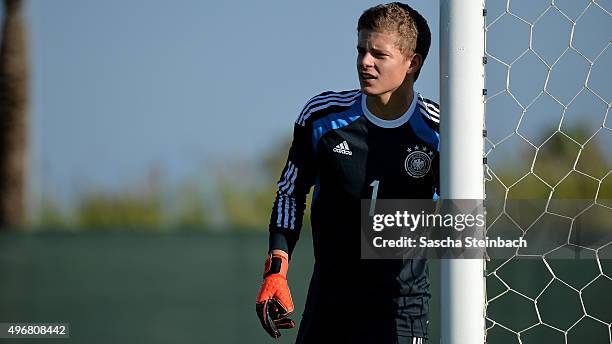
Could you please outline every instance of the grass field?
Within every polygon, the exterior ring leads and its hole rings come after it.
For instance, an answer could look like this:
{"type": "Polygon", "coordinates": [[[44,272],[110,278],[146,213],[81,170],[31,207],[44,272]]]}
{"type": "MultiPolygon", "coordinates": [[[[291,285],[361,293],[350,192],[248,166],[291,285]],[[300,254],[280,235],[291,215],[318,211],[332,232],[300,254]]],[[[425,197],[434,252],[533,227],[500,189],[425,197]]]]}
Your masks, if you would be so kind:
{"type": "MultiPolygon", "coordinates": [[[[224,234],[192,232],[156,233],[140,232],[39,232],[35,234],[15,233],[0,233],[0,322],[68,322],[71,326],[71,339],[53,339],[54,343],[293,343],[297,331],[286,332],[279,341],[272,341],[261,328],[254,311],[254,298],[260,284],[267,239],[265,233],[240,233],[224,234]]],[[[300,321],[313,262],[310,232],[305,231],[292,260],[289,278],[296,308],[295,320],[300,321]]],[[[518,319],[520,324],[527,324],[534,319],[529,305],[509,298],[490,310],[494,317],[510,323],[518,319]]],[[[439,342],[439,261],[431,261],[432,294],[431,343],[439,342]]],[[[539,287],[546,278],[536,267],[510,272],[523,277],[519,288],[539,287]]],[[[496,327],[488,343],[519,343],[516,337],[496,327]]],[[[557,334],[532,332],[528,343],[556,343],[557,334]]],[[[603,338],[602,329],[595,326],[596,331],[587,333],[580,343],[608,343],[608,337],[603,338]]],[[[590,297],[612,306],[604,285],[590,297]]],[[[40,339],[0,340],[0,343],[39,343],[40,339]]],[[[557,298],[555,311],[563,315],[563,294],[557,298]]],[[[598,307],[596,311],[609,318],[609,307],[598,307]]],[[[504,289],[491,281],[489,288],[496,293],[504,289]]],[[[582,264],[573,265],[573,271],[584,271],[582,264]]]]}

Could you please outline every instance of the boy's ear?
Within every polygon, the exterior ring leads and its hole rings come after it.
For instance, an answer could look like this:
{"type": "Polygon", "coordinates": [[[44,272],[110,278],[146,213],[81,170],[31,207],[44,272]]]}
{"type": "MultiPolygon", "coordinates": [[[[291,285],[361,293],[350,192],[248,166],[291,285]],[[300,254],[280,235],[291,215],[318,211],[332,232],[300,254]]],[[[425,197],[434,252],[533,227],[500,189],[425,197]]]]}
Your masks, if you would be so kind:
{"type": "Polygon", "coordinates": [[[423,61],[422,57],[419,53],[414,53],[410,58],[410,66],[407,72],[407,74],[412,74],[417,72],[421,66],[423,61]]]}

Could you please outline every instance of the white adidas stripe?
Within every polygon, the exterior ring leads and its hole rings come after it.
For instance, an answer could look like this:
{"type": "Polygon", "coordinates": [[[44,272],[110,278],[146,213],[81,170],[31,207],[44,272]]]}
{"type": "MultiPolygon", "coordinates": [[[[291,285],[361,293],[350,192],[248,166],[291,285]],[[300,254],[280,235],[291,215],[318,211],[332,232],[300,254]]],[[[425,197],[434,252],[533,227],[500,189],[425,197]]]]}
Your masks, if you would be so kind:
{"type": "Polygon", "coordinates": [[[424,102],[435,107],[435,108],[439,108],[439,104],[438,104],[431,100],[423,97],[421,95],[420,99],[424,102]]]}
{"type": "MultiPolygon", "coordinates": [[[[285,213],[284,222],[284,228],[288,228],[289,218],[289,208],[291,207],[291,203],[293,202],[285,202],[284,213],[285,213]]],[[[286,196],[289,201],[291,201],[291,197],[290,199],[288,196],[286,196]]]]}
{"type": "Polygon", "coordinates": [[[352,98],[341,101],[332,102],[328,103],[315,107],[311,109],[307,112],[304,115],[301,119],[302,120],[298,119],[299,120],[298,124],[303,125],[308,118],[315,112],[335,105],[347,106],[351,106],[356,100],[359,96],[359,94],[355,94],[352,98]]]}
{"type": "Polygon", "coordinates": [[[424,97],[419,93],[418,96],[418,102],[425,106],[425,107],[429,108],[437,113],[439,113],[439,105],[431,100],[424,97]]]}
{"type": "Polygon", "coordinates": [[[276,222],[278,227],[281,227],[282,213],[283,204],[285,196],[279,193],[277,197],[277,222],[276,222]]]}
{"type": "Polygon", "coordinates": [[[279,182],[277,186],[278,186],[280,190],[287,182],[292,172],[295,167],[291,161],[288,161],[288,167],[283,175],[283,179],[279,182]]]}
{"type": "Polygon", "coordinates": [[[437,114],[439,114],[439,109],[434,106],[434,105],[426,103],[422,103],[425,104],[426,108],[437,114]]]}
{"type": "Polygon", "coordinates": [[[433,114],[437,114],[439,117],[439,109],[435,108],[433,105],[425,103],[419,100],[418,103],[418,105],[433,113],[433,114]]]}
{"type": "Polygon", "coordinates": [[[307,102],[310,103],[311,103],[315,101],[329,97],[336,96],[348,96],[352,94],[355,94],[359,92],[359,90],[353,90],[345,93],[335,92],[330,92],[332,93],[318,95],[312,98],[307,102]]]}
{"type": "Polygon", "coordinates": [[[319,103],[326,100],[327,99],[332,97],[345,98],[351,97],[351,96],[356,94],[360,91],[358,90],[352,90],[354,91],[349,91],[345,93],[333,92],[328,94],[320,95],[316,96],[312,98],[307,102],[306,106],[319,102],[319,103]]]}
{"type": "Polygon", "coordinates": [[[334,95],[329,96],[322,99],[318,101],[312,102],[310,102],[305,106],[300,115],[302,115],[307,112],[313,107],[329,101],[336,100],[343,100],[348,99],[353,97],[356,93],[350,93],[352,94],[338,96],[334,95]]]}
{"type": "Polygon", "coordinates": [[[295,224],[296,214],[295,216],[296,210],[296,203],[294,198],[292,204],[291,220],[290,229],[295,229],[295,224]]]}
{"type": "Polygon", "coordinates": [[[431,100],[427,98],[423,97],[423,95],[419,93],[418,95],[418,99],[422,101],[435,106],[436,107],[438,107],[438,104],[431,100]]]}
{"type": "Polygon", "coordinates": [[[282,221],[282,214],[285,213],[287,217],[287,212],[285,208],[288,206],[288,201],[290,201],[288,195],[290,195],[293,190],[294,185],[293,184],[297,176],[298,168],[290,161],[288,161],[288,167],[285,172],[283,176],[283,180],[278,183],[279,190],[278,194],[277,215],[277,224],[280,228],[282,221]],[[283,192],[289,187],[290,191],[286,194],[283,192]]]}
{"type": "Polygon", "coordinates": [[[436,114],[431,112],[426,109],[422,108],[424,107],[419,106],[420,111],[427,114],[428,117],[434,118],[438,120],[439,120],[440,116],[436,114]]]}
{"type": "Polygon", "coordinates": [[[431,120],[436,123],[439,123],[439,118],[433,116],[429,113],[427,111],[421,110],[421,114],[431,120]]]}
{"type": "Polygon", "coordinates": [[[287,192],[288,195],[291,195],[294,189],[295,185],[295,181],[297,177],[298,173],[298,168],[296,167],[292,176],[289,184],[287,185],[290,185],[289,189],[287,192]]]}
{"type": "Polygon", "coordinates": [[[350,98],[347,98],[342,100],[332,101],[328,103],[322,102],[323,103],[318,103],[319,105],[310,109],[302,115],[301,116],[298,123],[302,125],[304,124],[306,120],[310,117],[311,114],[317,111],[322,110],[331,106],[338,105],[343,106],[343,105],[347,106],[351,106],[354,102],[358,95],[354,95],[350,98]]]}
{"type": "Polygon", "coordinates": [[[283,207],[285,217],[284,220],[284,228],[289,228],[289,209],[293,207],[295,202],[294,198],[290,196],[294,189],[295,183],[294,183],[297,177],[298,173],[298,168],[296,167],[293,172],[290,178],[291,178],[288,184],[283,187],[282,191],[286,190],[284,206],[283,207]],[[287,186],[289,186],[288,191],[287,186]]]}
{"type": "Polygon", "coordinates": [[[299,118],[298,116],[298,121],[301,121],[302,117],[313,107],[332,100],[342,100],[347,99],[352,97],[359,92],[358,90],[356,91],[352,91],[348,93],[344,94],[333,93],[331,94],[317,96],[309,100],[301,112],[299,118]]]}

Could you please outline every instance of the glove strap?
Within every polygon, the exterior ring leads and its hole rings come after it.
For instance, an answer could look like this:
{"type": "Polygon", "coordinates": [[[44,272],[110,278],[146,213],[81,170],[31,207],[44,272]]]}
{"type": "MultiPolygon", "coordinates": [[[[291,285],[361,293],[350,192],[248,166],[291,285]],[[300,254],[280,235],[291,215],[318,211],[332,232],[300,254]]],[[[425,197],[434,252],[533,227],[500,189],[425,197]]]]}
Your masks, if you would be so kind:
{"type": "Polygon", "coordinates": [[[267,256],[265,263],[263,276],[264,278],[272,274],[279,274],[286,278],[288,269],[288,254],[284,253],[272,253],[267,256]]]}

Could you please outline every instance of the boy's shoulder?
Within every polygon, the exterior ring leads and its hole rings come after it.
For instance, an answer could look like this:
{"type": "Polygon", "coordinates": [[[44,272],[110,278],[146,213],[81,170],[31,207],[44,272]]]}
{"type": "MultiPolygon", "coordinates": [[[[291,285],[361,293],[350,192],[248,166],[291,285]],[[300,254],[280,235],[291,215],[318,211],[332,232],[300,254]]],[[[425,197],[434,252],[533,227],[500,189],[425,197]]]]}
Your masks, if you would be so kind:
{"type": "Polygon", "coordinates": [[[430,128],[435,131],[439,133],[439,129],[440,115],[439,104],[434,101],[430,99],[425,97],[418,92],[417,107],[422,117],[430,128]]]}
{"type": "Polygon", "coordinates": [[[353,90],[335,91],[326,91],[318,94],[308,100],[295,123],[302,126],[304,126],[318,119],[345,109],[350,107],[358,100],[362,93],[358,88],[353,90]]]}

